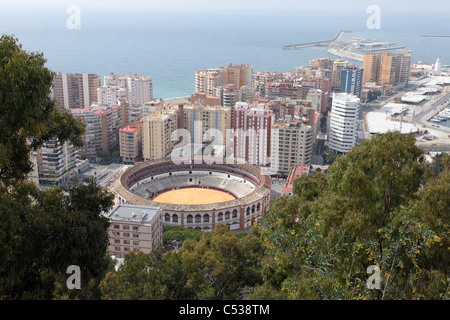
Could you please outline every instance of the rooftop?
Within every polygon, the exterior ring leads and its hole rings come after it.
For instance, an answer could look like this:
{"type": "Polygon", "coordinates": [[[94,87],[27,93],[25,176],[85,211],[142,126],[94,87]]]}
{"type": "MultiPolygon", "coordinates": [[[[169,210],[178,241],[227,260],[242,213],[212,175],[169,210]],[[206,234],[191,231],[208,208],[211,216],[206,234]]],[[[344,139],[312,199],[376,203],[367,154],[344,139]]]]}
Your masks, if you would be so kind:
{"type": "Polygon", "coordinates": [[[155,215],[159,212],[160,208],[158,207],[150,207],[134,205],[124,204],[120,204],[114,208],[107,216],[109,219],[116,220],[124,221],[141,222],[145,223],[151,221],[155,215]]]}

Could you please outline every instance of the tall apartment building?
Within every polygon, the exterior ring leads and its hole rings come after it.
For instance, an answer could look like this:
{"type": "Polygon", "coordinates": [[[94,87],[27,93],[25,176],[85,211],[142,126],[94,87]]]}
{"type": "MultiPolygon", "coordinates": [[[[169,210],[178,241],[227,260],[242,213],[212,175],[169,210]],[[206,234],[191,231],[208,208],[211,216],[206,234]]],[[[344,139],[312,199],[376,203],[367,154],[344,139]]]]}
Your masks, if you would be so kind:
{"type": "Polygon", "coordinates": [[[333,68],[333,66],[334,60],[333,60],[329,58],[317,58],[319,59],[310,60],[310,66],[322,69],[327,69],[332,70],[333,68]]]}
{"type": "Polygon", "coordinates": [[[142,122],[138,121],[127,125],[123,127],[119,130],[119,139],[120,155],[124,164],[136,164],[136,162],[140,161],[142,157],[142,122]]]}
{"type": "Polygon", "coordinates": [[[144,104],[153,100],[153,87],[152,78],[148,76],[136,75],[119,75],[112,73],[104,77],[104,85],[97,90],[97,94],[98,104],[117,104],[119,100],[123,99],[127,100],[131,104],[144,104]]]}
{"type": "Polygon", "coordinates": [[[238,65],[234,65],[230,64],[230,65],[226,67],[227,71],[227,84],[233,84],[236,89],[240,89],[244,87],[251,89],[253,87],[252,82],[252,78],[253,70],[251,66],[247,65],[240,64],[238,65]]]}
{"type": "Polygon", "coordinates": [[[201,143],[205,141],[213,141],[217,145],[225,145],[226,143],[227,129],[231,129],[231,107],[194,105],[185,105],[182,110],[184,118],[183,124],[179,123],[184,129],[188,130],[191,136],[191,143],[201,143]],[[217,130],[221,136],[212,136],[213,130],[217,130]]]}
{"type": "Polygon", "coordinates": [[[350,65],[351,64],[347,61],[342,59],[338,59],[333,62],[332,74],[331,83],[331,90],[334,92],[338,92],[341,88],[341,82],[342,70],[350,65]]]}
{"type": "Polygon", "coordinates": [[[107,86],[102,86],[97,89],[97,98],[98,104],[103,105],[109,104],[114,105],[119,104],[120,99],[121,100],[127,100],[128,96],[126,88],[124,88],[117,86],[105,85],[107,86]]]}
{"type": "Polygon", "coordinates": [[[329,148],[337,153],[348,153],[352,148],[356,146],[358,118],[360,99],[354,95],[346,93],[335,93],[333,96],[332,107],[330,119],[329,142],[329,148]]]}
{"type": "Polygon", "coordinates": [[[378,55],[377,53],[367,53],[364,55],[363,62],[363,84],[365,84],[369,82],[377,83],[378,79],[378,74],[379,70],[378,66],[379,62],[378,55]]]}
{"type": "Polygon", "coordinates": [[[289,173],[294,166],[301,165],[309,165],[312,157],[313,145],[314,128],[309,125],[305,125],[303,121],[298,119],[293,119],[289,115],[284,118],[275,122],[272,128],[271,147],[270,172],[273,173],[289,173]]]}
{"type": "Polygon", "coordinates": [[[234,132],[234,156],[239,159],[245,160],[246,163],[257,165],[268,165],[270,161],[271,142],[272,126],[275,120],[275,113],[270,109],[264,106],[256,106],[249,103],[237,103],[235,107],[234,114],[235,121],[233,126],[234,132]]]}
{"type": "Polygon", "coordinates": [[[408,85],[409,81],[411,67],[412,63],[413,51],[411,50],[398,50],[397,53],[396,79],[397,83],[405,86],[408,85]]]}
{"type": "Polygon", "coordinates": [[[310,89],[315,88],[315,83],[307,82],[301,80],[303,79],[285,79],[270,83],[266,85],[265,94],[265,98],[270,99],[284,98],[295,99],[306,99],[307,94],[310,89]]]}
{"type": "Polygon", "coordinates": [[[323,113],[326,106],[326,101],[324,98],[324,94],[322,90],[318,89],[310,89],[307,94],[306,99],[307,101],[311,101],[311,106],[315,109],[315,113],[319,115],[323,113]]]}
{"type": "Polygon", "coordinates": [[[361,97],[363,77],[363,69],[359,67],[355,66],[349,66],[342,69],[341,82],[340,92],[350,93],[357,96],[359,98],[361,97]]]}
{"type": "Polygon", "coordinates": [[[220,68],[207,69],[196,71],[195,76],[195,93],[198,94],[200,93],[210,95],[214,95],[214,88],[220,86],[227,84],[227,71],[225,67],[218,67],[220,68]]]}
{"type": "Polygon", "coordinates": [[[53,95],[56,102],[59,105],[69,109],[76,108],[85,108],[96,102],[97,102],[97,90],[100,86],[101,81],[99,76],[94,74],[80,73],[74,74],[60,73],[53,78],[53,95]]]}
{"type": "Polygon", "coordinates": [[[378,69],[379,67],[379,73],[378,84],[385,85],[394,85],[398,83],[396,78],[397,64],[397,55],[391,52],[380,52],[379,64],[378,69]]]}
{"type": "Polygon", "coordinates": [[[119,130],[124,124],[123,119],[126,114],[121,105],[116,105],[112,106],[108,105],[94,105],[89,108],[76,108],[71,110],[74,117],[81,119],[86,125],[85,132],[82,137],[84,145],[81,149],[81,156],[84,157],[91,158],[96,157],[97,151],[104,150],[109,150],[119,146],[119,130]]]}
{"type": "Polygon", "coordinates": [[[368,53],[364,55],[363,67],[364,71],[363,76],[363,84],[369,82],[373,82],[379,85],[391,86],[398,85],[408,85],[412,58],[412,50],[399,50],[397,54],[392,52],[368,53]]]}
{"type": "Polygon", "coordinates": [[[252,81],[255,94],[255,97],[265,97],[265,89],[266,85],[272,82],[283,79],[285,77],[283,73],[271,72],[266,72],[259,72],[253,73],[252,77],[252,81]]]}
{"type": "Polygon", "coordinates": [[[72,143],[68,142],[61,144],[56,137],[44,143],[41,148],[37,149],[34,153],[34,157],[36,161],[36,173],[39,184],[44,185],[57,185],[68,180],[73,176],[84,170],[88,167],[87,161],[80,160],[80,150],[74,147],[72,143]]]}
{"type": "Polygon", "coordinates": [[[119,258],[124,258],[125,254],[132,252],[139,252],[148,253],[162,245],[162,226],[161,209],[158,207],[149,207],[125,204],[118,204],[107,216],[110,222],[110,226],[108,230],[109,244],[108,250],[109,254],[119,258]]]}
{"type": "Polygon", "coordinates": [[[269,102],[269,108],[274,111],[277,119],[282,119],[288,116],[295,120],[300,120],[306,125],[314,126],[316,121],[316,112],[317,106],[313,104],[313,101],[309,100],[295,99],[291,99],[279,98],[269,102]]]}
{"type": "Polygon", "coordinates": [[[166,107],[162,109],[142,118],[142,152],[144,161],[147,161],[162,158],[169,156],[173,148],[177,141],[172,141],[172,134],[178,127],[178,110],[171,107],[166,107]]]}
{"type": "Polygon", "coordinates": [[[246,87],[252,90],[252,76],[253,72],[251,66],[239,64],[240,65],[234,65],[230,64],[229,66],[210,69],[207,69],[196,71],[195,76],[195,93],[201,93],[209,95],[215,95],[214,88],[227,85],[228,84],[232,84],[236,90],[246,87]]]}
{"type": "Polygon", "coordinates": [[[127,124],[133,123],[143,118],[144,117],[164,108],[164,104],[163,102],[158,100],[153,100],[155,101],[151,101],[144,104],[137,104],[129,105],[128,108],[128,123],[124,123],[127,124]]]}

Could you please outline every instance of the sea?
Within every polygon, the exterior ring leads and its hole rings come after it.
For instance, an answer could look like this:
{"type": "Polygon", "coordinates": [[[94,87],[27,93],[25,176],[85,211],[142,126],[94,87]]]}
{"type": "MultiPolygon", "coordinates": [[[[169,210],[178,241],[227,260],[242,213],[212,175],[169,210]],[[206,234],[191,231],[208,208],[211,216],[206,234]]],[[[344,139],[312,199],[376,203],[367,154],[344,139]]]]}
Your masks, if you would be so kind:
{"type": "Polygon", "coordinates": [[[331,39],[341,30],[352,30],[344,38],[364,38],[392,42],[414,51],[413,62],[423,61],[432,65],[440,55],[443,65],[450,65],[450,38],[423,38],[420,34],[450,34],[450,15],[445,13],[380,12],[380,29],[370,29],[367,23],[370,16],[365,10],[331,12],[303,11],[278,11],[274,12],[246,11],[208,11],[173,12],[147,9],[114,10],[108,7],[78,8],[78,20],[71,19],[73,11],[68,11],[68,4],[62,6],[7,7],[0,10],[0,34],[16,35],[25,50],[43,52],[47,62],[46,66],[54,72],[76,73],[81,72],[97,74],[102,77],[112,72],[118,74],[139,74],[153,77],[154,97],[163,99],[188,96],[194,93],[194,77],[197,70],[235,64],[247,64],[252,66],[254,71],[265,71],[288,72],[299,66],[308,65],[311,59],[331,57],[338,58],[328,54],[324,48],[316,47],[299,50],[282,50],[283,45],[331,39]],[[73,21],[77,22],[79,27],[74,29],[73,21]]]}

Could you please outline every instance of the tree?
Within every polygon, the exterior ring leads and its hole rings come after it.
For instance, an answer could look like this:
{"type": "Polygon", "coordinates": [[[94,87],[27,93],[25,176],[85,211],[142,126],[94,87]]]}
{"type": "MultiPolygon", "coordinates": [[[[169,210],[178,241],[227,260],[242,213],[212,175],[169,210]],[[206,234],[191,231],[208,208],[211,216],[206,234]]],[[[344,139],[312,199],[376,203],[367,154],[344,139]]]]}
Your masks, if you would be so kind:
{"type": "Polygon", "coordinates": [[[438,298],[444,296],[448,285],[448,260],[443,257],[448,249],[448,228],[445,222],[449,211],[448,169],[437,178],[431,179],[421,189],[425,168],[422,152],[416,146],[412,135],[405,136],[395,132],[377,136],[359,145],[346,155],[339,157],[331,167],[329,174],[316,174],[314,178],[300,177],[294,184],[294,197],[278,197],[270,204],[269,212],[263,219],[264,225],[261,229],[262,238],[272,259],[265,259],[263,266],[264,285],[257,291],[260,296],[266,298],[276,293],[287,299],[393,299],[438,298]],[[366,284],[368,277],[367,270],[369,266],[379,266],[382,283],[380,290],[370,290],[366,284]]]}
{"type": "Polygon", "coordinates": [[[77,147],[82,146],[81,134],[84,130],[83,124],[72,116],[70,112],[61,107],[57,107],[54,101],[49,97],[54,73],[44,67],[46,61],[41,53],[30,53],[23,50],[17,39],[11,36],[3,35],[0,39],[0,180],[4,183],[8,183],[12,180],[25,178],[28,173],[33,169],[28,156],[31,150],[37,149],[46,141],[53,137],[57,137],[61,143],[70,140],[77,147]]]}
{"type": "Polygon", "coordinates": [[[113,158],[119,158],[120,156],[120,151],[113,151],[115,152],[111,152],[113,153],[111,154],[113,158]]]}
{"type": "Polygon", "coordinates": [[[100,215],[112,205],[113,196],[108,192],[91,181],[65,188],[52,188],[43,191],[26,179],[32,168],[29,156],[31,151],[41,147],[44,142],[55,137],[61,142],[70,141],[77,147],[82,146],[81,135],[84,131],[84,126],[62,107],[56,105],[50,97],[50,91],[54,73],[44,67],[46,61],[41,53],[30,53],[23,50],[17,39],[11,36],[3,35],[0,40],[0,236],[0,298],[7,299],[48,299],[52,298],[56,283],[66,277],[67,266],[78,265],[83,275],[81,281],[86,286],[90,279],[102,277],[109,263],[106,256],[108,220],[100,215]]]}
{"type": "Polygon", "coordinates": [[[111,155],[110,151],[106,150],[100,150],[96,152],[97,157],[102,158],[100,159],[105,159],[110,157],[111,155]]]}
{"type": "Polygon", "coordinates": [[[191,300],[208,299],[236,299],[244,297],[253,287],[262,282],[259,263],[263,249],[262,245],[258,240],[260,236],[254,231],[245,236],[239,238],[223,224],[218,224],[213,231],[204,233],[200,241],[189,239],[185,240],[182,247],[178,251],[165,253],[158,249],[153,250],[147,254],[141,253],[130,253],[125,256],[125,260],[117,272],[108,273],[102,281],[100,286],[104,299],[187,299],[191,300]]]}

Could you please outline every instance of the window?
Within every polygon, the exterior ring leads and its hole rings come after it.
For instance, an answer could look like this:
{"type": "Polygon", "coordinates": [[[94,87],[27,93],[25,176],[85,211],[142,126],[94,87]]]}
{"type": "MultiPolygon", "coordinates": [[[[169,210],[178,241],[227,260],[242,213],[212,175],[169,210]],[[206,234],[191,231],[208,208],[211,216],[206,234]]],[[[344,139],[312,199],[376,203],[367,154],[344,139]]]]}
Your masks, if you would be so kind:
{"type": "Polygon", "coordinates": [[[133,241],[133,245],[139,245],[139,241],[133,241]]]}
{"type": "Polygon", "coordinates": [[[124,225],[123,228],[125,230],[130,230],[130,226],[126,225],[124,225]]]}
{"type": "Polygon", "coordinates": [[[120,225],[114,225],[114,229],[120,229],[120,225]]]}
{"type": "Polygon", "coordinates": [[[126,237],[130,237],[130,234],[128,233],[123,233],[123,236],[126,237]]]}
{"type": "Polygon", "coordinates": [[[139,227],[135,227],[137,226],[133,227],[133,231],[138,231],[139,229],[139,227]]]}
{"type": "Polygon", "coordinates": [[[178,217],[175,213],[172,217],[172,221],[174,222],[178,222],[178,217]]]}

